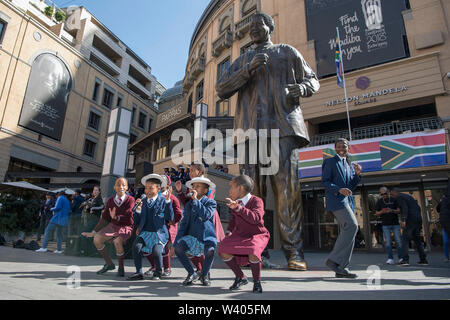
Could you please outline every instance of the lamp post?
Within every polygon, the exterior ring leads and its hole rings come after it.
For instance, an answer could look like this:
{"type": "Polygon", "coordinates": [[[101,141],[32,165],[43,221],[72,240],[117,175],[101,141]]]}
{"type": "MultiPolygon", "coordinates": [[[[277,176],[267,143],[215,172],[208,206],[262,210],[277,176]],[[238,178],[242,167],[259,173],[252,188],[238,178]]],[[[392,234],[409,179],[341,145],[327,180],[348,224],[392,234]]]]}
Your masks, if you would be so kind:
{"type": "Polygon", "coordinates": [[[194,163],[202,163],[203,155],[203,150],[205,146],[204,135],[207,129],[208,109],[208,105],[204,103],[199,103],[196,107],[194,126],[194,163]]]}
{"type": "Polygon", "coordinates": [[[111,111],[111,113],[106,141],[106,146],[104,155],[103,168],[101,180],[101,187],[103,195],[106,199],[110,197],[114,194],[114,182],[118,177],[125,176],[126,170],[128,151],[129,138],[130,134],[131,116],[131,111],[121,107],[117,107],[111,111]]]}

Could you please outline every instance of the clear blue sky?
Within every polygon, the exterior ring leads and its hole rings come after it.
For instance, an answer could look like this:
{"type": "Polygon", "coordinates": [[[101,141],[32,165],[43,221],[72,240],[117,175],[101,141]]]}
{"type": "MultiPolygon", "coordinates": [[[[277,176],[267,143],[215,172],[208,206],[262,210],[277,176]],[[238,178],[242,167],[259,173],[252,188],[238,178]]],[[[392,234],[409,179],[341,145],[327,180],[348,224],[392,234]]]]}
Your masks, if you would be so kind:
{"type": "Polygon", "coordinates": [[[152,72],[166,88],[172,87],[176,81],[183,79],[187,60],[190,41],[196,25],[201,15],[211,0],[134,0],[130,1],[118,0],[53,0],[58,7],[66,7],[71,5],[84,6],[152,68],[152,72]]]}

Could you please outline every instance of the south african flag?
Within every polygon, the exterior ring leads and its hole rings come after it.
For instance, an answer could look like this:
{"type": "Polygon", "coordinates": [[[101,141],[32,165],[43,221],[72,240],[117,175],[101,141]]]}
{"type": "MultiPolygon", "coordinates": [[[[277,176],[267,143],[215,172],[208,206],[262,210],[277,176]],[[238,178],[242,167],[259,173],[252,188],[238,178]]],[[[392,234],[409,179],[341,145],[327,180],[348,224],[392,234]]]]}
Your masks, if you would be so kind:
{"type": "MultiPolygon", "coordinates": [[[[362,167],[362,172],[391,170],[418,167],[422,167],[440,165],[446,164],[446,153],[445,130],[436,130],[428,132],[419,132],[407,134],[352,141],[349,152],[351,161],[359,163],[362,167]]],[[[299,178],[304,178],[321,176],[322,172],[321,167],[324,159],[335,156],[333,144],[301,149],[299,152],[298,164],[299,178]]]]}

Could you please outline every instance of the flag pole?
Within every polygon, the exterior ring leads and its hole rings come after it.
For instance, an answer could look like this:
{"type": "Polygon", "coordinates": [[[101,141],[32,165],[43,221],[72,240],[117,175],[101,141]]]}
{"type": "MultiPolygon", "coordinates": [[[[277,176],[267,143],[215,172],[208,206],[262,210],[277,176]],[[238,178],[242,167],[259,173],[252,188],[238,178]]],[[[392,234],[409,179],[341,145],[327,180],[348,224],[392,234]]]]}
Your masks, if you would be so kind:
{"type": "Polygon", "coordinates": [[[340,40],[339,29],[340,28],[336,27],[338,39],[339,52],[341,65],[342,65],[343,82],[345,97],[346,108],[348,124],[349,137],[350,141],[352,141],[352,137],[350,120],[348,103],[346,85],[345,76],[343,60],[341,47],[340,40]]]}

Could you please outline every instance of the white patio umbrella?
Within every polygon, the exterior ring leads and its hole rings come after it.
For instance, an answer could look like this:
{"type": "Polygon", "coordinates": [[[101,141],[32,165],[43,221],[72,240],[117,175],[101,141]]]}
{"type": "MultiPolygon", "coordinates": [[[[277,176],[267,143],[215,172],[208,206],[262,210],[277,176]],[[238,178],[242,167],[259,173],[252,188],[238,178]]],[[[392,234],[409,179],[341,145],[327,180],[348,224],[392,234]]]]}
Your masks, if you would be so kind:
{"type": "Polygon", "coordinates": [[[59,188],[61,189],[52,190],[52,192],[56,194],[62,191],[66,191],[66,193],[70,195],[74,195],[75,193],[75,191],[71,189],[67,188],[59,188]]]}
{"type": "Polygon", "coordinates": [[[19,181],[15,182],[5,182],[0,184],[5,188],[9,188],[13,187],[20,188],[28,189],[36,191],[49,192],[50,190],[45,189],[25,181],[19,181]]]}

